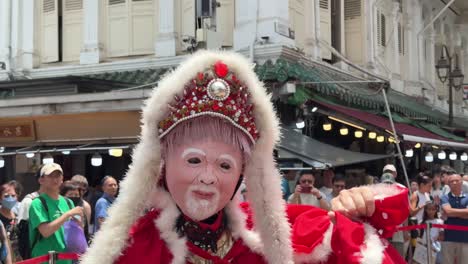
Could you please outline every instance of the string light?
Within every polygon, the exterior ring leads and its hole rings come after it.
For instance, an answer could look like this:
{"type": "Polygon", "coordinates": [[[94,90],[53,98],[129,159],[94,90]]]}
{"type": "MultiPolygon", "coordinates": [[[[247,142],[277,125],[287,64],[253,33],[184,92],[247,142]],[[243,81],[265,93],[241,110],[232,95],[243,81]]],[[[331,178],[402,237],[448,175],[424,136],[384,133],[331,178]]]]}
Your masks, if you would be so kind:
{"type": "Polygon", "coordinates": [[[344,127],[340,128],[340,134],[344,136],[344,135],[348,135],[349,131],[347,127],[343,126],[344,127]]]}
{"type": "Polygon", "coordinates": [[[102,156],[100,154],[96,152],[92,157],[91,160],[91,165],[97,167],[101,166],[102,164],[102,156]]]}
{"type": "Polygon", "coordinates": [[[377,136],[377,142],[381,142],[379,143],[384,142],[385,138],[384,136],[377,136]]]}
{"type": "Polygon", "coordinates": [[[354,136],[357,138],[362,138],[363,136],[363,131],[359,130],[357,130],[354,132],[354,136]]]}
{"type": "Polygon", "coordinates": [[[332,124],[329,122],[327,122],[323,124],[323,130],[326,131],[330,131],[332,128],[332,124]]]}
{"type": "Polygon", "coordinates": [[[44,164],[49,164],[54,162],[54,161],[53,157],[49,154],[47,154],[43,157],[42,162],[44,164]]]}
{"type": "Polygon", "coordinates": [[[433,162],[434,158],[432,153],[430,152],[428,152],[425,157],[425,161],[431,163],[429,162],[433,162]]]}
{"type": "Polygon", "coordinates": [[[407,151],[406,149],[405,156],[406,157],[413,157],[414,153],[413,149],[408,149],[407,151]]]}
{"type": "Polygon", "coordinates": [[[368,136],[370,140],[371,139],[375,139],[377,136],[376,132],[369,132],[368,136]]]}

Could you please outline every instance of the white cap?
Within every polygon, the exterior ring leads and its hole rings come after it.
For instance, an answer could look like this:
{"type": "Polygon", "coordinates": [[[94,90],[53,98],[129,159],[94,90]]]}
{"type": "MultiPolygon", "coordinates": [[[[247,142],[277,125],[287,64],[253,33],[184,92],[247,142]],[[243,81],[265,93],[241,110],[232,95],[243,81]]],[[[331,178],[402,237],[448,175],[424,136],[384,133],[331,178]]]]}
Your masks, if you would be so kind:
{"type": "Polygon", "coordinates": [[[52,172],[57,171],[61,172],[63,175],[63,171],[60,165],[55,163],[48,163],[50,164],[45,164],[42,168],[40,173],[40,177],[47,175],[50,175],[52,172]]]}
{"type": "Polygon", "coordinates": [[[383,171],[383,172],[388,171],[397,172],[397,171],[394,165],[392,164],[388,164],[384,166],[383,171]]]}

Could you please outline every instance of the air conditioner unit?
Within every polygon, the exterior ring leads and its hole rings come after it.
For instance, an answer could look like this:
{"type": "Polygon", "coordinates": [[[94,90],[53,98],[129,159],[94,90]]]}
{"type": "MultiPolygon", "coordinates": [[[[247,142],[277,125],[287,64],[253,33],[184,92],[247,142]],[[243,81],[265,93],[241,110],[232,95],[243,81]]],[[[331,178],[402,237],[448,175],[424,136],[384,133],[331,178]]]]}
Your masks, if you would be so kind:
{"type": "Polygon", "coordinates": [[[221,33],[212,30],[201,28],[196,30],[196,39],[199,44],[207,49],[217,50],[221,48],[222,47],[223,37],[221,33]]]}

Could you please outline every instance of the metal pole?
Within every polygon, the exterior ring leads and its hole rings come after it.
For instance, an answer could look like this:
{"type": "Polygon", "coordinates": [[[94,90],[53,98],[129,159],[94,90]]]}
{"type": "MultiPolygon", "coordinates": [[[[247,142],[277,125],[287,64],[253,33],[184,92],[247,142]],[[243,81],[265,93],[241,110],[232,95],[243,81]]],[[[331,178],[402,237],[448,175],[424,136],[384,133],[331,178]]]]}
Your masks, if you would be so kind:
{"type": "Polygon", "coordinates": [[[449,76],[448,89],[449,87],[449,122],[448,122],[450,127],[452,127],[453,123],[453,97],[452,84],[452,80],[449,76]]]}
{"type": "Polygon", "coordinates": [[[406,169],[401,149],[399,144],[400,142],[394,124],[391,111],[389,105],[385,89],[382,89],[382,93],[383,95],[386,108],[389,118],[392,130],[395,140],[395,144],[397,148],[398,154],[402,167],[406,182],[406,186],[407,186],[410,193],[411,195],[412,193],[411,188],[409,188],[410,186],[409,180],[406,169]]]}
{"type": "Polygon", "coordinates": [[[49,257],[48,264],[56,264],[57,257],[57,253],[54,251],[49,251],[48,253],[49,257]]]}
{"type": "Polygon", "coordinates": [[[426,238],[427,254],[427,258],[428,264],[432,264],[432,244],[430,232],[431,227],[431,223],[427,222],[426,223],[426,231],[425,229],[426,234],[426,238]]]}

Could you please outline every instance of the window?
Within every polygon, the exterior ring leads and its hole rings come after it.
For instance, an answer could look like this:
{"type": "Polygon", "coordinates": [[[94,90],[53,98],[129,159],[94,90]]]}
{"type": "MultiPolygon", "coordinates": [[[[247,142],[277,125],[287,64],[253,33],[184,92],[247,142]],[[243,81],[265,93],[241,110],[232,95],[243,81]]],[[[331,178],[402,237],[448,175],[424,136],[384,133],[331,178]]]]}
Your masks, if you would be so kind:
{"type": "Polygon", "coordinates": [[[405,46],[404,29],[401,24],[402,23],[398,23],[398,50],[401,55],[404,55],[405,51],[405,46]]]}
{"type": "Polygon", "coordinates": [[[379,45],[383,47],[387,46],[386,45],[386,20],[385,16],[381,11],[377,11],[377,40],[379,45]]]}

